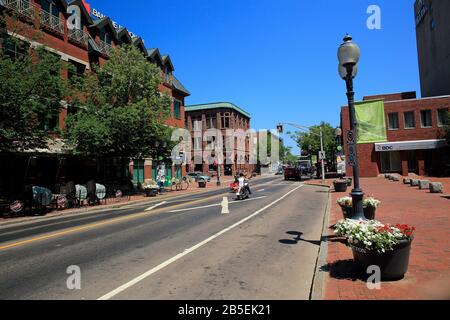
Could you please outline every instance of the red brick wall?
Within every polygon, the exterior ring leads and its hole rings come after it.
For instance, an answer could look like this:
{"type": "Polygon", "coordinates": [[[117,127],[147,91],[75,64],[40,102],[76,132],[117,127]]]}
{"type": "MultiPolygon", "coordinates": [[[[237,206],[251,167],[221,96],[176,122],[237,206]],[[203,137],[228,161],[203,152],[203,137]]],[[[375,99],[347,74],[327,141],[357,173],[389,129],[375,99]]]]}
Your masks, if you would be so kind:
{"type": "MultiPolygon", "coordinates": [[[[388,101],[385,102],[385,109],[386,125],[388,126],[388,113],[398,112],[399,121],[399,130],[387,130],[388,142],[440,139],[443,134],[442,128],[438,126],[438,109],[447,108],[450,110],[450,96],[442,97],[421,99],[388,101]],[[421,110],[431,110],[433,126],[430,128],[421,128],[420,113],[421,110]],[[415,116],[416,128],[412,129],[405,129],[404,112],[414,111],[415,116]]],[[[358,153],[360,172],[361,177],[371,177],[378,176],[381,170],[380,155],[376,153],[374,144],[363,144],[358,146],[358,153]]],[[[346,154],[348,154],[348,150],[345,139],[346,132],[350,129],[349,112],[348,107],[342,107],[341,114],[341,126],[343,130],[344,138],[344,149],[346,154]]],[[[424,156],[423,152],[417,152],[420,173],[424,173],[424,156]]],[[[407,162],[402,152],[402,160],[403,174],[407,169],[407,162]]],[[[347,175],[353,175],[352,166],[347,167],[347,175]]]]}

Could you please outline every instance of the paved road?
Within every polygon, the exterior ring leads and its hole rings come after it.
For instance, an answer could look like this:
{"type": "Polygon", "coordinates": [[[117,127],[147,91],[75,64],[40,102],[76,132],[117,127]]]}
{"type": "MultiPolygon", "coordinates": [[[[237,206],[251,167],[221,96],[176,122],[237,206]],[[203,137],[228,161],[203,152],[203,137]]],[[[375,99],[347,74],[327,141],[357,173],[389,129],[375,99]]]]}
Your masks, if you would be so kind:
{"type": "Polygon", "coordinates": [[[272,177],[268,179],[261,179],[252,184],[253,194],[249,201],[235,202],[233,195],[219,191],[212,191],[202,195],[189,195],[162,203],[154,202],[98,213],[55,218],[42,221],[0,228],[0,299],[252,299],[308,299],[317,258],[328,195],[323,188],[307,186],[297,182],[285,182],[280,178],[272,177]],[[81,290],[68,290],[67,283],[69,266],[79,266],[81,273],[81,290]],[[222,214],[222,197],[228,197],[230,214],[222,214]]]}

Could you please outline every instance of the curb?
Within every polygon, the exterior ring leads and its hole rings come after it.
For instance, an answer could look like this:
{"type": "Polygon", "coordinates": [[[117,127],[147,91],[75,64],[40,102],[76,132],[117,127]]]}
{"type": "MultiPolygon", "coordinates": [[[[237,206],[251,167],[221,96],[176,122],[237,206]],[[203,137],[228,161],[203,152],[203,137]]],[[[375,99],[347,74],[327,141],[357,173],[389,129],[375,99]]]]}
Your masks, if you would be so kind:
{"type": "Polygon", "coordinates": [[[332,202],[331,191],[331,187],[326,186],[329,190],[328,202],[323,224],[321,244],[317,260],[310,296],[310,300],[317,301],[324,299],[325,285],[325,272],[320,270],[321,266],[325,265],[327,263],[328,247],[328,242],[323,240],[328,236],[328,227],[330,219],[331,213],[332,202]]]}

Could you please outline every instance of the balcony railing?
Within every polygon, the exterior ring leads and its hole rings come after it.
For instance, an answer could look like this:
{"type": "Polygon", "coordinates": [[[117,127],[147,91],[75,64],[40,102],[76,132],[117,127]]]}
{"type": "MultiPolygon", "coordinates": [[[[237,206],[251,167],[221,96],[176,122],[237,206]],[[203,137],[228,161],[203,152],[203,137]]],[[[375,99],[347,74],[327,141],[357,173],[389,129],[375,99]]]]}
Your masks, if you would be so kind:
{"type": "Polygon", "coordinates": [[[80,29],[76,29],[70,30],[69,28],[68,33],[69,40],[77,43],[87,47],[89,39],[89,34],[80,29]]]}
{"type": "Polygon", "coordinates": [[[33,3],[27,0],[3,0],[4,6],[9,9],[14,11],[20,15],[28,18],[33,19],[37,16],[40,10],[40,7],[39,7],[33,3]]]}
{"type": "Polygon", "coordinates": [[[44,10],[40,11],[41,20],[41,24],[46,27],[58,33],[63,34],[64,34],[64,23],[59,17],[55,16],[44,10]]]}
{"type": "Polygon", "coordinates": [[[112,48],[112,46],[101,40],[99,41],[101,42],[97,43],[99,49],[101,53],[107,56],[109,56],[111,52],[112,48]]]}
{"type": "Polygon", "coordinates": [[[64,22],[58,17],[53,15],[48,12],[43,10],[37,5],[27,0],[3,0],[5,7],[9,9],[14,11],[21,16],[34,20],[40,17],[40,21],[41,25],[54,31],[61,34],[64,34],[64,22]]]}

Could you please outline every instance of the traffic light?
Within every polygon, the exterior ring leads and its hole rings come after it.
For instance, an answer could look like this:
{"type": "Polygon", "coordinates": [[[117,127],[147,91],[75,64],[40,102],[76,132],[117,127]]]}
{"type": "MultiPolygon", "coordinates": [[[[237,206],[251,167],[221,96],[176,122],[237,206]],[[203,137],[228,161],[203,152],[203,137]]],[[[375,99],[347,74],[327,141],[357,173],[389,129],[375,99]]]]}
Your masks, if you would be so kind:
{"type": "Polygon", "coordinates": [[[280,124],[277,126],[277,130],[281,135],[284,131],[284,129],[282,124],[280,124]]]}

